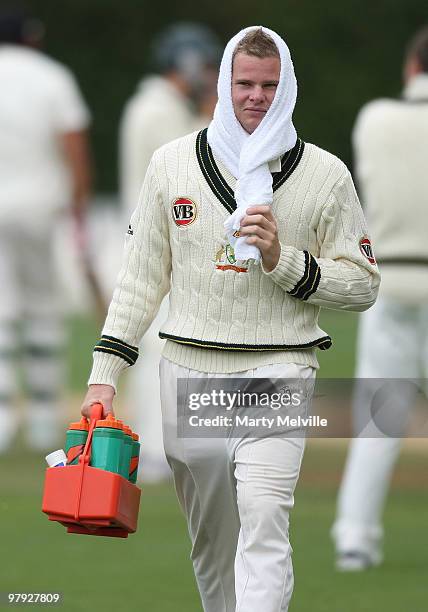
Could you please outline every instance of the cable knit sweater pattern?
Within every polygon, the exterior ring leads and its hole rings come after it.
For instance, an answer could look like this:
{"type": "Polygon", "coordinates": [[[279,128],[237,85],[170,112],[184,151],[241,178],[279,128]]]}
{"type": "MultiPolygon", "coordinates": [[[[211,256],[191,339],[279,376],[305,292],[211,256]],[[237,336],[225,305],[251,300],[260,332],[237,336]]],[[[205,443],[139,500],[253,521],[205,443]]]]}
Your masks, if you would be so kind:
{"type": "MultiPolygon", "coordinates": [[[[158,150],[152,158],[126,238],[123,263],[100,341],[95,348],[93,369],[89,382],[116,385],[118,374],[137,359],[140,339],[155,316],[163,296],[170,290],[170,306],[168,318],[162,326],[160,336],[169,340],[168,345],[193,347],[193,354],[215,352],[259,353],[265,355],[271,351],[303,353],[316,347],[329,348],[332,340],[317,326],[320,307],[342,310],[364,311],[375,302],[380,277],[371,249],[364,217],[348,170],[340,160],[316,146],[298,141],[295,148],[281,159],[281,171],[273,174],[274,196],[272,211],[277,221],[281,252],[277,266],[268,274],[261,265],[235,260],[231,248],[224,240],[224,221],[234,208],[233,192],[236,181],[210,151],[205,130],[176,140],[158,150]]],[[[183,353],[173,350],[178,363],[183,353]]],[[[203,369],[199,359],[193,363],[203,369]]]]}

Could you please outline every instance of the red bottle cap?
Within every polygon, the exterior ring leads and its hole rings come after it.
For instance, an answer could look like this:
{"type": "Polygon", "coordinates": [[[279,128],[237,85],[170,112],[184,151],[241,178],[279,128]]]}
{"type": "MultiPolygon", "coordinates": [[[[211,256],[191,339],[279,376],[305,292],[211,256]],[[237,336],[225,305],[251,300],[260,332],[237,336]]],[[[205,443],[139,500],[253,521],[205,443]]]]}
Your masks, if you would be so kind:
{"type": "Polygon", "coordinates": [[[71,422],[68,429],[73,430],[81,430],[88,431],[89,429],[89,423],[86,417],[82,417],[80,421],[78,422],[71,422]]]}
{"type": "Polygon", "coordinates": [[[114,417],[111,413],[109,413],[106,418],[105,420],[101,420],[97,421],[97,423],[96,428],[103,427],[119,429],[123,429],[122,424],[119,420],[114,417]]]}

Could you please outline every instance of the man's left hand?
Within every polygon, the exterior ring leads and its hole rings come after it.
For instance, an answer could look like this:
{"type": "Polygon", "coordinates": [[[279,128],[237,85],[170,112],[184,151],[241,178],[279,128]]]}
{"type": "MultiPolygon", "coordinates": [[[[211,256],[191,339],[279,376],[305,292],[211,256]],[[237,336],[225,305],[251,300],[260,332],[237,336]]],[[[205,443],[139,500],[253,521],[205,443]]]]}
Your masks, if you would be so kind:
{"type": "Polygon", "coordinates": [[[280,243],[278,239],[277,226],[276,222],[269,205],[260,205],[247,208],[247,215],[241,220],[240,235],[247,236],[246,243],[254,245],[260,250],[264,269],[268,272],[272,271],[278,263],[281,251],[280,243]]]}

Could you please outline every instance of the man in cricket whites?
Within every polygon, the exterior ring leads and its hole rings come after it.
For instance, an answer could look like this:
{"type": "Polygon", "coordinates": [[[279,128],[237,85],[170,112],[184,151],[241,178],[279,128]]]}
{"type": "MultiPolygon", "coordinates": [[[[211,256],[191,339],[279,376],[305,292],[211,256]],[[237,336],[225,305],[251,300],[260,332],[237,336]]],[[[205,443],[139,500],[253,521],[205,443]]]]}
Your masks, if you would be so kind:
{"type": "Polygon", "coordinates": [[[88,416],[92,403],[102,402],[105,414],[111,411],[119,373],[137,360],[139,341],[155,315],[163,296],[170,290],[169,315],[159,334],[167,340],[159,368],[165,449],[192,542],[191,558],[205,612],[276,612],[287,611],[293,588],[293,573],[288,532],[289,518],[304,449],[304,437],[283,436],[183,438],[177,435],[177,380],[256,378],[313,381],[318,365],[315,348],[328,349],[332,340],[317,324],[320,307],[361,311],[370,307],[376,299],[379,281],[378,269],[362,247],[369,239],[365,222],[348,169],[336,157],[298,138],[291,119],[298,90],[288,46],[279,35],[263,26],[244,29],[230,40],[223,54],[218,83],[219,101],[208,129],[185,136],[157,150],[152,158],[126,240],[124,262],[102,334],[94,352],[94,363],[82,412],[88,416]]]}
{"type": "Polygon", "coordinates": [[[23,5],[0,7],[0,281],[2,289],[0,304],[0,455],[14,446],[20,423],[18,405],[20,372],[17,367],[17,360],[22,370],[25,393],[25,418],[22,423],[25,442],[32,449],[39,452],[54,448],[60,439],[63,428],[63,389],[65,385],[65,335],[64,307],[53,254],[54,235],[63,218],[69,215],[77,234],[84,234],[91,187],[92,168],[88,129],[91,121],[90,112],[72,72],[65,66],[44,52],[44,25],[23,5]]]}
{"type": "Polygon", "coordinates": [[[376,242],[377,256],[383,279],[378,301],[373,309],[360,318],[356,377],[358,381],[353,406],[356,438],[352,439],[338,498],[337,514],[332,533],[336,550],[336,568],[340,571],[362,571],[383,562],[383,523],[382,516],[393,471],[406,430],[406,423],[418,392],[418,378],[428,375],[428,247],[426,227],[428,192],[426,173],[426,160],[428,152],[428,25],[414,34],[406,49],[403,68],[404,91],[400,99],[380,99],[369,102],[360,111],[353,132],[353,141],[357,175],[363,203],[376,242]],[[376,410],[376,390],[383,379],[389,379],[395,390],[385,403],[385,411],[376,410]],[[401,415],[394,425],[394,415],[401,415]]]}

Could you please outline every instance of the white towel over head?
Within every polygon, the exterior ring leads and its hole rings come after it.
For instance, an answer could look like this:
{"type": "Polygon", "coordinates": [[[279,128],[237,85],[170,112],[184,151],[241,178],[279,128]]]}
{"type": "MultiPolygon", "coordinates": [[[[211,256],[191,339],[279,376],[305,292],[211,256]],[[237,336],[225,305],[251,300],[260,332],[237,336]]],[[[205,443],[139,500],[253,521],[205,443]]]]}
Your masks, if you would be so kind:
{"type": "Polygon", "coordinates": [[[268,163],[278,158],[295,146],[297,139],[296,131],[292,122],[292,117],[297,95],[297,85],[293,65],[287,45],[279,35],[270,29],[260,26],[252,26],[242,30],[229,41],[225,49],[220,67],[218,85],[218,102],[216,106],[213,119],[208,128],[208,141],[213,151],[237,180],[235,195],[237,208],[225,223],[227,237],[235,252],[235,258],[241,260],[252,259],[259,262],[260,253],[258,248],[245,242],[245,237],[234,237],[233,233],[239,229],[241,220],[246,214],[246,210],[250,205],[271,204],[273,200],[272,177],[268,163]],[[278,49],[281,65],[279,82],[274,99],[268,111],[252,134],[247,133],[236,118],[233,107],[231,91],[233,53],[237,45],[248,32],[259,28],[273,39],[278,49]]]}

